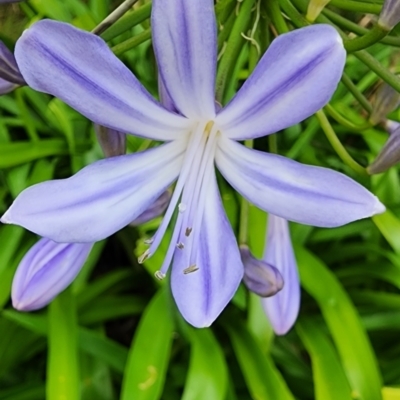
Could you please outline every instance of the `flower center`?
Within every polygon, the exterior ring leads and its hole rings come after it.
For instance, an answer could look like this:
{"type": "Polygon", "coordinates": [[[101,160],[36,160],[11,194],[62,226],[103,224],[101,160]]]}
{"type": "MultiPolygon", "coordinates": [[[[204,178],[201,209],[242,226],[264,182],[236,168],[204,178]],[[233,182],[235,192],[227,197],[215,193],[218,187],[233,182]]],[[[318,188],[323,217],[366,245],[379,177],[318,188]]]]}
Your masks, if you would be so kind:
{"type": "Polygon", "coordinates": [[[190,262],[182,272],[186,274],[194,272],[198,269],[196,265],[199,239],[208,186],[213,175],[214,159],[218,137],[218,132],[213,121],[198,124],[189,136],[186,152],[179,177],[177,182],[168,208],[161,224],[153,238],[146,242],[151,246],[139,259],[139,263],[143,263],[148,258],[153,255],[159,246],[173,215],[174,211],[178,210],[177,216],[170,244],[162,266],[154,275],[159,279],[164,278],[176,251],[183,251],[188,252],[190,262]]]}

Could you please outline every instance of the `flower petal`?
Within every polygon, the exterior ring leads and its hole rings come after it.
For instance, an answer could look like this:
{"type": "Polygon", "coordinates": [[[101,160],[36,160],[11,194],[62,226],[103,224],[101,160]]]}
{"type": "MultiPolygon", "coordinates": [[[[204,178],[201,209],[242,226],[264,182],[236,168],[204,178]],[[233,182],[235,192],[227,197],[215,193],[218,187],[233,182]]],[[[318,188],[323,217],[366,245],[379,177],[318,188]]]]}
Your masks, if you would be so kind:
{"type": "Polygon", "coordinates": [[[152,10],[152,23],[153,43],[161,77],[168,93],[177,109],[188,118],[208,118],[212,119],[215,115],[214,97],[217,49],[216,34],[216,22],[214,12],[214,2],[210,0],[154,0],[152,10]]]}
{"type": "Polygon", "coordinates": [[[181,140],[139,153],[110,158],[96,162],[86,167],[68,179],[49,181],[32,186],[21,193],[1,219],[1,222],[20,225],[40,235],[58,242],[94,242],[105,238],[127,225],[147,209],[166,189],[178,176],[182,162],[185,142],[181,140]]]}
{"type": "Polygon", "coordinates": [[[221,129],[229,138],[239,140],[258,137],[270,134],[295,124],[310,116],[324,106],[330,99],[336,88],[342,74],[345,62],[346,56],[342,41],[336,30],[329,26],[320,24],[311,26],[281,35],[274,40],[252,74],[247,80],[232,101],[221,111],[216,120],[221,129]]]}
{"type": "Polygon", "coordinates": [[[114,130],[105,127],[94,123],[95,134],[96,132],[97,139],[104,153],[105,157],[111,157],[123,155],[126,153],[126,136],[124,133],[114,130]]]}
{"type": "Polygon", "coordinates": [[[6,94],[12,91],[18,87],[19,85],[12,83],[1,78],[0,79],[0,95],[6,94]]]}
{"type": "Polygon", "coordinates": [[[189,267],[189,254],[184,249],[175,251],[171,277],[172,292],[177,305],[184,318],[195,327],[207,327],[216,319],[231,299],[236,291],[243,276],[243,266],[235,237],[223,207],[216,181],[215,175],[208,189],[200,236],[200,241],[196,266],[198,270],[185,274],[184,270],[189,267]]]}
{"type": "Polygon", "coordinates": [[[119,131],[158,140],[170,140],[178,138],[187,131],[189,121],[165,109],[153,99],[125,65],[116,57],[101,38],[65,23],[48,20],[38,22],[24,32],[16,44],[15,55],[22,74],[29,85],[36,90],[51,94],[61,99],[95,123],[119,131]]]}
{"type": "Polygon", "coordinates": [[[72,282],[80,271],[94,244],[78,243],[69,244],[67,243],[56,243],[46,238],[42,238],[39,242],[34,245],[27,253],[20,263],[13,280],[12,289],[12,300],[14,308],[25,311],[35,310],[43,307],[46,305],[72,282]]]}
{"type": "Polygon", "coordinates": [[[12,83],[19,85],[24,85],[25,82],[20,72],[14,56],[12,52],[7,48],[4,43],[0,41],[0,78],[12,83]]]}
{"type": "Polygon", "coordinates": [[[375,196],[358,183],[341,173],[325,168],[305,165],[278,155],[265,153],[247,148],[240,144],[225,138],[221,138],[216,156],[216,162],[219,169],[230,184],[246,198],[261,209],[286,219],[308,225],[324,227],[331,227],[340,226],[353,221],[383,212],[385,208],[375,196]]]}
{"type": "Polygon", "coordinates": [[[287,221],[272,214],[268,215],[268,224],[267,241],[263,259],[267,263],[275,266],[282,275],[284,282],[283,289],[274,296],[268,298],[262,299],[262,304],[276,334],[281,335],[286,334],[296,321],[300,306],[300,285],[296,261],[291,241],[289,227],[287,221]]]}

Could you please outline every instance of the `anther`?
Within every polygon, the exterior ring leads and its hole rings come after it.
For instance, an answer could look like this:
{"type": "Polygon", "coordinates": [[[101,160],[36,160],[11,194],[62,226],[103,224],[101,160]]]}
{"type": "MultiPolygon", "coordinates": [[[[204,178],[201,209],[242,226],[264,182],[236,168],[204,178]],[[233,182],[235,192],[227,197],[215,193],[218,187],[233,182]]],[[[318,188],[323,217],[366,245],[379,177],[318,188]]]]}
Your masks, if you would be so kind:
{"type": "Polygon", "coordinates": [[[192,228],[187,227],[185,231],[185,235],[188,237],[189,237],[192,231],[192,228]]]}
{"type": "Polygon", "coordinates": [[[154,239],[154,237],[147,239],[144,240],[144,242],[145,244],[150,245],[153,243],[154,239]]]}
{"type": "Polygon", "coordinates": [[[183,270],[183,272],[185,275],[191,273],[192,273],[198,270],[199,269],[196,264],[194,264],[192,265],[187,268],[183,270]]]}
{"type": "Polygon", "coordinates": [[[162,280],[164,279],[166,275],[162,272],[160,271],[156,271],[154,274],[154,275],[158,280],[162,280]]]}
{"type": "Polygon", "coordinates": [[[184,249],[184,243],[180,242],[178,243],[177,243],[176,247],[181,250],[184,249]]]}
{"type": "Polygon", "coordinates": [[[147,250],[138,258],[138,263],[140,264],[144,263],[144,261],[150,256],[150,252],[151,251],[147,250]]]}
{"type": "Polygon", "coordinates": [[[186,209],[187,208],[186,204],[182,203],[181,202],[178,206],[178,209],[180,213],[183,213],[186,209]]]}

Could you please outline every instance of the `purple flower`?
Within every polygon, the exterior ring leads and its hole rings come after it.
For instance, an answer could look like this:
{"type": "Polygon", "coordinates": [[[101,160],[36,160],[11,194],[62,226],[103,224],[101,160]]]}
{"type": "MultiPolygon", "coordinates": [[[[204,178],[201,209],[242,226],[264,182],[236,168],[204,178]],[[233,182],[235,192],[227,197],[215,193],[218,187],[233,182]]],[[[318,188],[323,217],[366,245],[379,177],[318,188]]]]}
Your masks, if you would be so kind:
{"type": "Polygon", "coordinates": [[[14,308],[23,311],[29,311],[41,308],[46,305],[72,282],[80,271],[94,244],[82,243],[56,243],[46,238],[41,238],[26,254],[19,265],[15,274],[12,286],[12,301],[14,308]]]}
{"type": "Polygon", "coordinates": [[[66,24],[47,20],[38,22],[25,32],[16,45],[16,59],[25,79],[32,88],[58,97],[96,123],[116,130],[168,143],[143,152],[111,158],[93,163],[69,179],[52,181],[33,186],[22,192],[2,218],[1,222],[18,224],[58,242],[93,242],[109,236],[134,220],[176,180],[176,185],[164,218],[141,261],[152,255],[157,249],[175,211],[177,215],[170,245],[158,275],[164,277],[172,261],[171,283],[173,296],[184,318],[194,326],[203,327],[211,324],[233,296],[243,276],[243,266],[235,237],[224,211],[216,180],[214,164],[230,184],[251,202],[263,209],[290,220],[318,226],[334,227],[384,211],[384,207],[374,195],[346,176],[328,169],[303,165],[283,157],[249,149],[237,142],[270,134],[304,120],[326,104],[337,86],[344,66],[345,53],[340,37],[332,27],[325,25],[312,26],[280,36],[273,42],[253,73],[228,105],[217,112],[214,100],[215,74],[217,54],[216,25],[212,0],[154,0],[152,11],[153,42],[162,84],[178,113],[170,111],[154,100],[132,74],[100,38],[66,24]]]}
{"type": "Polygon", "coordinates": [[[294,254],[289,231],[288,221],[269,213],[266,245],[263,260],[267,263],[276,267],[282,276],[285,283],[282,290],[272,297],[261,299],[263,307],[267,315],[276,334],[281,335],[285,334],[293,325],[296,320],[299,311],[300,303],[300,286],[296,260],[294,254]]]}
{"type": "Polygon", "coordinates": [[[14,56],[8,48],[0,40],[0,95],[2,95],[10,92],[19,86],[26,84],[20,72],[16,62],[14,56]]]}
{"type": "MultiPolygon", "coordinates": [[[[12,301],[14,308],[23,311],[29,311],[38,309],[45,306],[62,291],[71,284],[82,268],[93,246],[93,243],[56,243],[51,240],[46,238],[42,238],[28,251],[20,263],[15,274],[12,287],[12,301]]],[[[162,194],[159,199],[135,220],[129,225],[136,226],[145,223],[159,216],[164,212],[170,198],[170,193],[167,191],[162,194]]]]}

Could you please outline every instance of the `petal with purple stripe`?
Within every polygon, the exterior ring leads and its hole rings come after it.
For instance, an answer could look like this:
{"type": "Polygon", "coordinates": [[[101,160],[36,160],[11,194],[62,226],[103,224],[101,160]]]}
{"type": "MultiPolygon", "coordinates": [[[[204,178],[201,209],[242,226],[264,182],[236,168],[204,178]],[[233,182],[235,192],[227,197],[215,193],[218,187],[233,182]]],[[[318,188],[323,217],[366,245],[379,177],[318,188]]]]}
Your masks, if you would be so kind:
{"type": "Polygon", "coordinates": [[[281,335],[286,334],[296,321],[300,306],[300,285],[296,261],[291,241],[288,221],[269,213],[268,221],[267,241],[263,258],[266,263],[274,265],[283,277],[284,283],[282,290],[275,295],[261,300],[264,309],[276,334],[281,335]]]}
{"type": "Polygon", "coordinates": [[[7,48],[4,43],[0,41],[0,78],[15,84],[24,86],[25,82],[20,72],[14,56],[12,52],[7,48]]]}
{"type": "Polygon", "coordinates": [[[62,22],[44,20],[38,22],[24,32],[16,44],[15,55],[22,74],[29,85],[36,90],[51,94],[59,98],[97,124],[122,132],[158,140],[171,140],[181,137],[188,129],[190,122],[181,116],[171,113],[155,101],[129,70],[113,53],[101,38],[62,22]]]}
{"type": "Polygon", "coordinates": [[[176,303],[183,317],[191,324],[196,327],[208,327],[215,320],[232,298],[238,287],[243,276],[243,266],[235,237],[223,207],[216,181],[214,176],[208,190],[200,234],[196,266],[197,270],[191,269],[195,272],[187,273],[189,265],[189,255],[184,249],[175,251],[171,277],[172,292],[176,303]]]}
{"type": "Polygon", "coordinates": [[[93,243],[56,243],[46,238],[43,238],[29,250],[20,263],[15,274],[12,286],[12,300],[14,308],[24,311],[29,311],[41,308],[46,305],[72,282],[80,271],[90,252],[93,246],[93,243]]]}
{"type": "Polygon", "coordinates": [[[58,242],[94,242],[105,238],[127,225],[146,210],[169,186],[178,176],[181,166],[186,142],[181,140],[173,142],[139,153],[110,158],[96,162],[86,167],[70,178],[66,179],[49,181],[32,186],[21,193],[1,219],[1,222],[19,225],[40,235],[58,242]]]}
{"type": "Polygon", "coordinates": [[[250,149],[229,139],[221,138],[216,155],[217,166],[229,183],[246,198],[261,209],[286,219],[308,225],[324,227],[336,227],[383,212],[385,208],[375,196],[362,186],[350,178],[338,172],[325,168],[305,165],[278,155],[266,153],[250,149]]]}
{"type": "Polygon", "coordinates": [[[247,80],[234,98],[218,115],[216,121],[226,135],[231,139],[240,140],[259,137],[273,133],[293,125],[312,115],[326,104],[333,94],[341,77],[345,63],[346,55],[341,38],[335,29],[327,25],[314,25],[281,35],[274,40],[252,74],[247,80]]]}
{"type": "Polygon", "coordinates": [[[168,93],[177,109],[188,118],[207,118],[212,119],[215,115],[214,97],[217,49],[216,34],[216,22],[214,12],[214,2],[210,0],[153,0],[152,23],[153,43],[159,67],[159,71],[168,93]]]}

